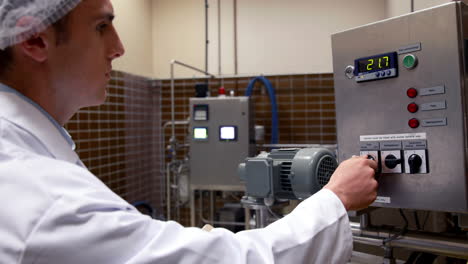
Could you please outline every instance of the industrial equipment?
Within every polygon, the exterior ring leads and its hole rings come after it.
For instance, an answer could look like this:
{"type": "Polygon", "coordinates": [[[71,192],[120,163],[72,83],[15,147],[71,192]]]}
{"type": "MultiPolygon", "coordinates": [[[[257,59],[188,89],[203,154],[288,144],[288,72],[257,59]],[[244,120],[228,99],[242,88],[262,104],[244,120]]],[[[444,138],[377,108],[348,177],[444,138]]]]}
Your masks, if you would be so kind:
{"type": "Polygon", "coordinates": [[[239,176],[246,184],[246,196],[258,198],[277,199],[302,200],[314,194],[327,184],[330,178],[337,166],[337,162],[333,153],[327,149],[313,148],[306,148],[304,149],[278,149],[274,150],[270,153],[264,152],[253,158],[247,158],[244,163],[239,164],[239,176]]]}
{"type": "Polygon", "coordinates": [[[354,155],[371,155],[380,164],[379,189],[378,197],[373,206],[451,212],[468,212],[467,121],[468,101],[465,81],[467,77],[468,27],[468,7],[460,2],[452,2],[440,6],[370,24],[335,34],[332,37],[336,106],[338,160],[342,161],[354,155]]]}
{"type": "Polygon", "coordinates": [[[240,177],[246,184],[246,193],[241,202],[245,208],[256,210],[256,227],[263,227],[268,225],[267,211],[272,212],[269,207],[275,204],[276,200],[302,200],[314,194],[326,185],[337,166],[337,162],[334,154],[330,150],[322,148],[306,148],[302,149],[295,148],[291,149],[273,149],[271,153],[263,152],[257,156],[252,158],[247,158],[244,163],[239,164],[238,172],[240,177]]]}
{"type": "Polygon", "coordinates": [[[254,125],[251,121],[252,117],[252,112],[250,109],[250,101],[248,97],[241,96],[239,97],[230,96],[226,97],[190,98],[190,109],[191,113],[190,122],[190,181],[192,190],[208,190],[243,191],[245,188],[236,173],[238,164],[243,161],[246,157],[253,156],[255,147],[254,125]]]}

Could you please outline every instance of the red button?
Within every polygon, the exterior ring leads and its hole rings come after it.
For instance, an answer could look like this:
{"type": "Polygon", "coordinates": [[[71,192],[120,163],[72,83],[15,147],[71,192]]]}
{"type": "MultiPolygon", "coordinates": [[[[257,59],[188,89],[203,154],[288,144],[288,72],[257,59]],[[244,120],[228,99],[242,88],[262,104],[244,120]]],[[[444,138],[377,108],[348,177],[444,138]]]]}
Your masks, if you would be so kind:
{"type": "Polygon", "coordinates": [[[409,112],[414,113],[418,111],[418,105],[415,103],[412,103],[408,104],[407,108],[409,112]]]}
{"type": "Polygon", "coordinates": [[[415,128],[419,127],[419,120],[414,118],[412,119],[410,119],[408,123],[408,124],[411,128],[415,128]]]}
{"type": "Polygon", "coordinates": [[[414,88],[409,88],[407,91],[407,96],[411,98],[415,98],[416,97],[418,93],[416,89],[414,88]]]}

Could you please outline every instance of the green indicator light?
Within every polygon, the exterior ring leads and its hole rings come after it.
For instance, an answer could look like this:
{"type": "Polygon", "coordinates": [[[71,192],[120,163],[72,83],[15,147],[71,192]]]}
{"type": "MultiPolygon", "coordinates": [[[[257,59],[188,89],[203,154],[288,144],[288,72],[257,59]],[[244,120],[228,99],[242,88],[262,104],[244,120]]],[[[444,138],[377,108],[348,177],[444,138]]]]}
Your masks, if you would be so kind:
{"type": "Polygon", "coordinates": [[[410,54],[408,55],[406,55],[403,59],[403,63],[404,67],[408,69],[412,69],[416,67],[417,63],[417,59],[414,55],[410,54]]]}

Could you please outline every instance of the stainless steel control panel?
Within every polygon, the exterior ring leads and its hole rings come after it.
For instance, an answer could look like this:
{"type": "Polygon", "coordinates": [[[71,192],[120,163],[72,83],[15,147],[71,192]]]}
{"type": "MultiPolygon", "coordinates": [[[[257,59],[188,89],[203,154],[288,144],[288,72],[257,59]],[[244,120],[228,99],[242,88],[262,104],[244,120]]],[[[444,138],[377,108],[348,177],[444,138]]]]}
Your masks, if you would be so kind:
{"type": "Polygon", "coordinates": [[[443,5],[337,33],[332,36],[335,89],[338,153],[340,162],[356,154],[367,155],[379,163],[378,179],[379,183],[378,199],[372,206],[455,212],[468,212],[467,129],[467,113],[468,105],[465,86],[468,40],[468,8],[462,2],[452,2],[443,5]]]}
{"type": "Polygon", "coordinates": [[[220,97],[190,98],[190,156],[190,183],[192,189],[211,190],[242,191],[246,188],[236,172],[240,163],[244,162],[245,158],[253,156],[255,148],[254,134],[253,129],[251,105],[249,98],[244,96],[234,97],[220,97]]]}

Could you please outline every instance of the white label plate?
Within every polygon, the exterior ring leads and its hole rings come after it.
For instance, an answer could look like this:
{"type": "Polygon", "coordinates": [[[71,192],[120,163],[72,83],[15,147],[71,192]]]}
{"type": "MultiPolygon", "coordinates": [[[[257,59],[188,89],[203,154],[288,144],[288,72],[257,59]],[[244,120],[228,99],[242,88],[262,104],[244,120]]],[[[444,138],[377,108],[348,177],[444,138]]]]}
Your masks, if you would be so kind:
{"type": "Polygon", "coordinates": [[[407,134],[396,134],[376,135],[361,135],[360,137],[360,141],[387,141],[408,140],[415,140],[426,139],[426,133],[409,133],[407,134]]]}
{"type": "Polygon", "coordinates": [[[377,203],[384,203],[389,204],[391,203],[391,199],[392,198],[388,197],[377,196],[376,200],[374,201],[377,203]]]}

